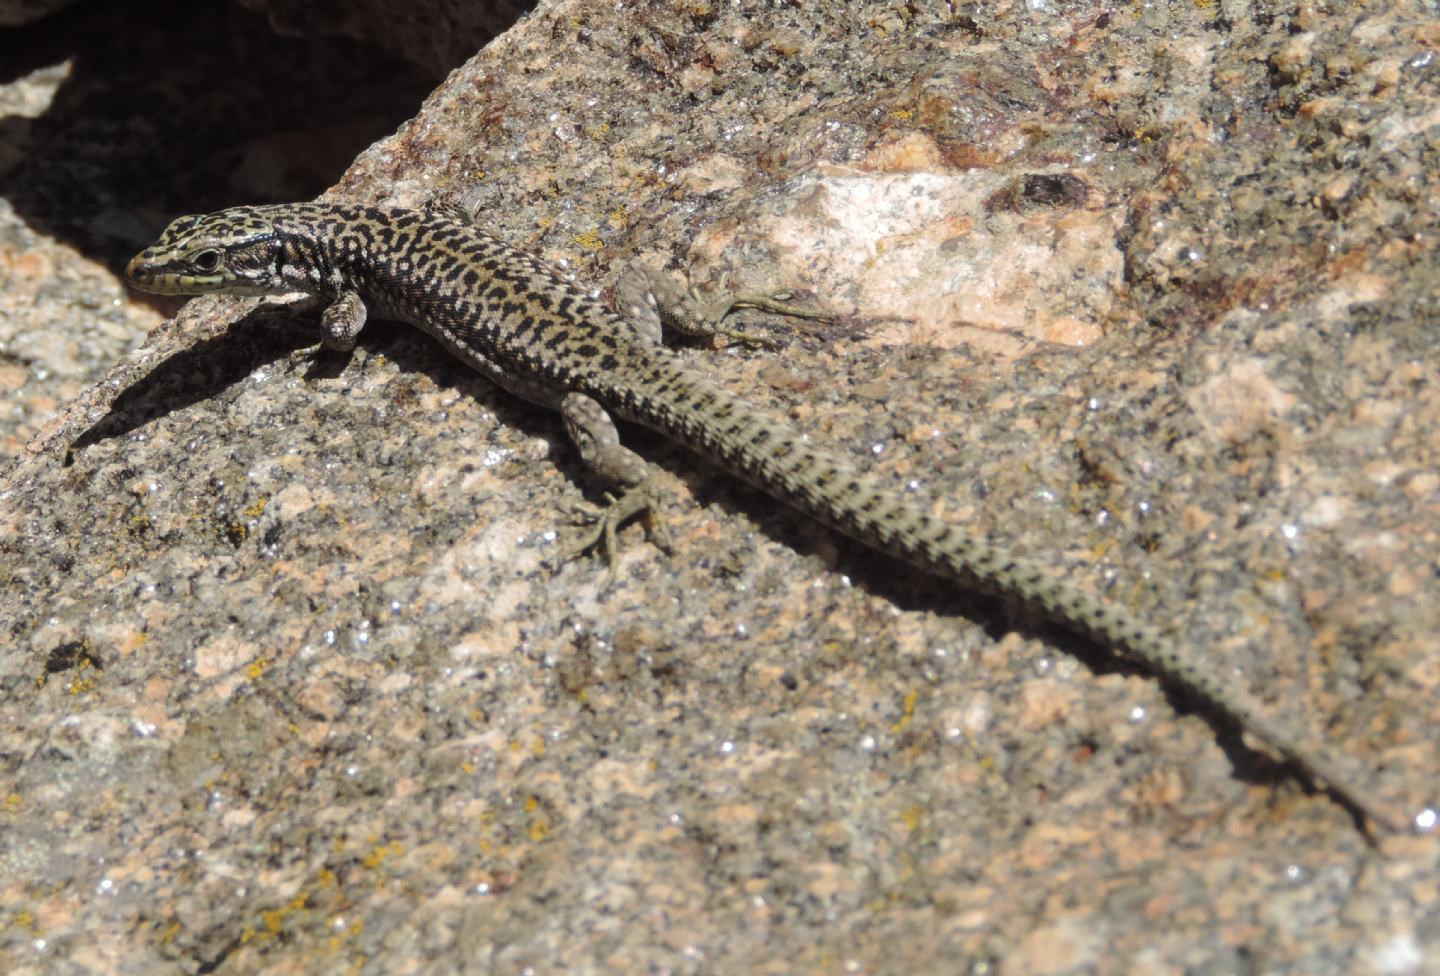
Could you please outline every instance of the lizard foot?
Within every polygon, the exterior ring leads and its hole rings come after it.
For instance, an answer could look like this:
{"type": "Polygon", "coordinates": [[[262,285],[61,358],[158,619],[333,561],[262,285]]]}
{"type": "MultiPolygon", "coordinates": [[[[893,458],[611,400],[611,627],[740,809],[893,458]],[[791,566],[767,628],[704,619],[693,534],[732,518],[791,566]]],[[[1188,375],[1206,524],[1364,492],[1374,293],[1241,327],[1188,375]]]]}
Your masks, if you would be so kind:
{"type": "MultiPolygon", "coordinates": [[[[748,330],[729,327],[723,321],[735,311],[745,309],[782,317],[820,323],[834,328],[843,325],[850,333],[865,335],[873,325],[885,322],[911,323],[915,321],[913,317],[885,315],[857,317],[794,303],[795,294],[789,290],[728,294],[729,271],[723,273],[716,290],[720,297],[706,300],[692,284],[686,291],[689,307],[689,323],[681,327],[681,331],[732,340],[751,346],[776,348],[780,343],[748,330]]],[[[672,295],[663,311],[671,314],[667,321],[674,320],[676,300],[672,295]]]]}
{"type": "Polygon", "coordinates": [[[596,505],[580,502],[571,507],[580,524],[588,526],[578,539],[551,561],[554,569],[596,548],[600,549],[607,564],[607,586],[615,580],[618,548],[617,531],[624,523],[637,516],[643,517],[649,540],[664,553],[669,554],[671,550],[668,534],[655,515],[655,498],[644,485],[628,489],[618,496],[607,493],[605,505],[596,505]]]}
{"type": "MultiPolygon", "coordinates": [[[[683,287],[671,276],[655,272],[639,271],[625,282],[627,295],[633,291],[648,296],[661,323],[684,335],[709,341],[728,340],[751,346],[774,348],[780,345],[774,339],[751,330],[728,325],[726,319],[737,309],[751,309],[775,315],[833,323],[838,320],[834,314],[790,303],[792,292],[731,294],[729,287],[729,272],[724,273],[716,289],[718,297],[705,299],[694,286],[683,287]]],[[[643,306],[644,302],[631,299],[627,305],[643,306]]]]}
{"type": "Polygon", "coordinates": [[[770,293],[729,293],[729,272],[724,272],[717,288],[720,297],[705,301],[696,289],[691,287],[688,292],[693,318],[697,326],[711,337],[722,338],[757,347],[778,348],[778,341],[749,330],[726,326],[725,321],[735,310],[749,309],[783,317],[832,323],[837,319],[833,313],[792,303],[793,293],[787,290],[770,293]]]}

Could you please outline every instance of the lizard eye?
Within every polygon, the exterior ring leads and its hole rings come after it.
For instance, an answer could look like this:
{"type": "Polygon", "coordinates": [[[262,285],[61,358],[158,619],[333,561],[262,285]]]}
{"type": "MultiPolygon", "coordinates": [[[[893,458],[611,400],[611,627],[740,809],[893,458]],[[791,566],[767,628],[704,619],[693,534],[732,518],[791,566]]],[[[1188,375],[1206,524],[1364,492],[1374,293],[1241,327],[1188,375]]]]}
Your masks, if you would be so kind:
{"type": "Polygon", "coordinates": [[[206,250],[197,255],[194,260],[195,265],[201,272],[213,272],[219,267],[220,261],[220,256],[218,252],[214,250],[206,250]]]}

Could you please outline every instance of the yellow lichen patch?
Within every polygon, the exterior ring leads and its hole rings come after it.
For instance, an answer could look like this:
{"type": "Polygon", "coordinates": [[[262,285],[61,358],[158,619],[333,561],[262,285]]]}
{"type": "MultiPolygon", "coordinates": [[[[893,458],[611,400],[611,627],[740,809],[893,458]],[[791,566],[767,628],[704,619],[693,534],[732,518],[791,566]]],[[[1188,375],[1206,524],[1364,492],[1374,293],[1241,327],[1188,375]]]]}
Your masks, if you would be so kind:
{"type": "Polygon", "coordinates": [[[0,803],[0,810],[8,814],[12,814],[19,810],[23,802],[21,795],[17,792],[9,792],[0,803]]]}
{"type": "Polygon", "coordinates": [[[271,664],[270,659],[261,657],[255,660],[247,667],[246,672],[247,678],[252,681],[256,680],[264,674],[269,668],[271,664]]]}
{"type": "Polygon", "coordinates": [[[263,910],[260,914],[267,934],[272,935],[278,935],[283,929],[284,914],[283,910],[263,910]]]}
{"type": "Polygon", "coordinates": [[[578,245],[592,251],[599,251],[603,246],[603,241],[595,230],[590,230],[576,236],[573,240],[578,245]]]}
{"type": "Polygon", "coordinates": [[[533,815],[527,833],[532,841],[537,842],[544,840],[548,836],[550,829],[550,824],[543,814],[537,816],[537,811],[541,811],[541,800],[533,794],[527,796],[523,804],[523,808],[526,814],[533,815]]]}
{"type": "Polygon", "coordinates": [[[905,695],[902,705],[902,715],[891,727],[891,733],[898,733],[904,730],[912,721],[916,704],[918,700],[918,690],[913,689],[905,695]]]}
{"type": "Polygon", "coordinates": [[[916,803],[905,808],[900,814],[901,821],[911,833],[917,832],[923,823],[924,807],[920,804],[916,803]]]}
{"type": "Polygon", "coordinates": [[[397,857],[404,852],[403,842],[395,841],[388,844],[377,845],[368,852],[362,860],[363,865],[372,870],[378,869],[389,857],[397,857]]]}
{"type": "Polygon", "coordinates": [[[85,673],[92,667],[88,658],[81,658],[78,668],[78,673],[72,678],[68,687],[68,693],[73,696],[83,695],[97,687],[99,680],[97,675],[85,673]]]}
{"type": "Polygon", "coordinates": [[[282,907],[277,909],[263,910],[259,913],[265,930],[264,934],[272,937],[280,934],[288,917],[308,908],[308,895],[302,891],[296,895],[282,907]]]}

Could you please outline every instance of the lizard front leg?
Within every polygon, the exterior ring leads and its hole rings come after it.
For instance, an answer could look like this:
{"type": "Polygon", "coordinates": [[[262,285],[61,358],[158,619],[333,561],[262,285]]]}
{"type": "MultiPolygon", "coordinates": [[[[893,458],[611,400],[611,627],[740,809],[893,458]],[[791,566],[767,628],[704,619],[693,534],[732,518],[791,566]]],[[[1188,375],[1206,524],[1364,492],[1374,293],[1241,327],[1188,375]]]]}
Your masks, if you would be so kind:
{"type": "Polygon", "coordinates": [[[349,352],[355,347],[357,338],[367,319],[367,309],[358,291],[351,290],[340,293],[321,313],[322,343],[328,349],[340,352],[349,352]]]}

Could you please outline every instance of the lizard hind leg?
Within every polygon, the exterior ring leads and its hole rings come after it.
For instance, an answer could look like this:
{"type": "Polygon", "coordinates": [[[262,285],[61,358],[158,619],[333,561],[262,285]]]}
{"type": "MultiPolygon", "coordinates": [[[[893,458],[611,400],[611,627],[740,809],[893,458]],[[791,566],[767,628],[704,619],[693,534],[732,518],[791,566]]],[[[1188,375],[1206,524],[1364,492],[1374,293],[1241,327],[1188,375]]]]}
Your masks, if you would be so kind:
{"type": "Polygon", "coordinates": [[[665,553],[670,551],[668,536],[655,515],[655,499],[650,484],[653,470],[645,460],[621,444],[613,420],[598,402],[583,394],[571,393],[563,398],[560,407],[567,433],[589,469],[615,490],[607,494],[607,503],[602,506],[582,504],[575,506],[576,513],[589,528],[560,558],[565,561],[597,547],[601,549],[609,567],[608,576],[613,581],[616,565],[616,534],[619,527],[635,516],[643,516],[650,540],[665,553]]]}
{"type": "Polygon", "coordinates": [[[789,303],[790,293],[758,294],[734,294],[728,290],[728,275],[721,279],[718,298],[706,300],[692,287],[684,287],[670,274],[637,264],[628,267],[622,274],[614,290],[616,310],[639,336],[655,343],[661,342],[665,328],[691,339],[710,341],[724,339],[755,346],[775,347],[775,341],[750,331],[725,325],[725,320],[737,309],[751,309],[785,317],[834,322],[833,314],[789,303]]]}

